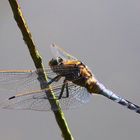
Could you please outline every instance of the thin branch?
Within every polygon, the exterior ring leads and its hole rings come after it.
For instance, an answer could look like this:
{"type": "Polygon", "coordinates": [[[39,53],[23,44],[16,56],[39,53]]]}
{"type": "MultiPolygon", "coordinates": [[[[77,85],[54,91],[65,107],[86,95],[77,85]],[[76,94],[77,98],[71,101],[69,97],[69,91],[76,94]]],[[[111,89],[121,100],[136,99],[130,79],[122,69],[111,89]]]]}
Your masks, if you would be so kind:
{"type": "MultiPolygon", "coordinates": [[[[35,66],[37,69],[40,68],[44,69],[41,56],[40,55],[35,46],[35,44],[32,38],[32,36],[25,20],[23,16],[22,12],[18,3],[17,0],[8,0],[12,9],[15,20],[18,26],[22,33],[23,37],[24,40],[29,50],[31,56],[35,65],[35,66]]],[[[53,100],[53,101],[54,102],[50,101],[51,106],[54,105],[58,107],[60,109],[57,111],[53,111],[57,122],[61,130],[63,138],[66,140],[73,140],[73,138],[69,129],[66,121],[65,118],[64,114],[59,106],[59,102],[57,100],[53,100]]],[[[45,81],[46,80],[47,82],[47,77],[44,71],[43,75],[45,81]]],[[[50,93],[53,98],[55,98],[52,91],[50,89],[50,93]]],[[[41,80],[40,82],[41,88],[44,88],[44,86],[45,85],[41,84],[41,80]]]]}

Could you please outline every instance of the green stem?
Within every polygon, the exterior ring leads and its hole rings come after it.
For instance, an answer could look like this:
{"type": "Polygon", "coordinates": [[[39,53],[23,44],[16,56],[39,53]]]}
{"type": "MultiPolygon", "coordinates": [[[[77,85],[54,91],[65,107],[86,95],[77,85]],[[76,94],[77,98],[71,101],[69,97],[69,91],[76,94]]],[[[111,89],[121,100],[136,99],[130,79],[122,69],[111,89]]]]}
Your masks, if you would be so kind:
{"type": "MultiPolygon", "coordinates": [[[[23,37],[24,40],[29,50],[31,56],[35,65],[35,66],[37,69],[40,68],[44,70],[44,65],[43,67],[42,59],[40,55],[35,46],[35,44],[32,38],[32,36],[25,20],[23,16],[22,12],[18,3],[17,0],[8,0],[12,9],[15,20],[18,26],[22,33],[23,37]]],[[[53,101],[54,102],[50,101],[51,106],[53,104],[54,106],[54,104],[59,108],[60,108],[58,111],[53,111],[57,122],[61,130],[63,138],[66,140],[73,140],[73,138],[69,129],[67,123],[65,119],[64,113],[62,111],[60,107],[59,106],[59,102],[57,100],[53,100],[53,101]]],[[[44,80],[48,81],[47,80],[47,77],[44,71],[43,76],[44,80]]],[[[50,89],[50,92],[51,96],[55,98],[52,91],[50,89]]],[[[41,80],[40,82],[41,88],[45,88],[44,85],[41,84],[41,80]]]]}

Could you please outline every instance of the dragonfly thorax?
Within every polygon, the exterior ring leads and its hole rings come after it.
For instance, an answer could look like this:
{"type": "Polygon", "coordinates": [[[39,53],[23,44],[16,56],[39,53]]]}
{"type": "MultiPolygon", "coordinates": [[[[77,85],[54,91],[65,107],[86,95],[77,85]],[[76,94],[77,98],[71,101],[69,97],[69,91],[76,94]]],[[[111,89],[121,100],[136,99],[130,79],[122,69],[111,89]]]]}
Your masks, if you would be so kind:
{"type": "Polygon", "coordinates": [[[56,74],[62,76],[60,77],[64,77],[67,78],[65,79],[70,81],[74,80],[74,79],[79,77],[80,73],[80,71],[76,63],[77,61],[75,63],[75,59],[74,61],[70,60],[64,61],[63,59],[59,58],[57,59],[52,59],[49,63],[49,65],[53,72],[56,73],[56,74]]]}
{"type": "Polygon", "coordinates": [[[92,88],[90,85],[92,84],[92,85],[96,83],[96,79],[95,81],[94,77],[88,67],[84,65],[81,61],[75,60],[67,60],[65,61],[61,59],[57,60],[52,59],[49,64],[53,72],[62,77],[65,77],[65,81],[66,80],[73,82],[75,84],[83,87],[92,88]]]}

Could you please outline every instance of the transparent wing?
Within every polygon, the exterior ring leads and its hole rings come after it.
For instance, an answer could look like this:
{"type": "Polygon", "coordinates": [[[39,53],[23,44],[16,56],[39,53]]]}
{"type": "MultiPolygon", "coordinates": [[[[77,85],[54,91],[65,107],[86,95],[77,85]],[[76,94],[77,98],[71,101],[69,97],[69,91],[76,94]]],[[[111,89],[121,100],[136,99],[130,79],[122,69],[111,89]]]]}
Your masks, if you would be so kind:
{"type": "Polygon", "coordinates": [[[54,44],[51,45],[51,50],[55,58],[61,57],[63,60],[76,60],[78,59],[73,56],[69,54],[64,50],[58,46],[54,44]]]}
{"type": "Polygon", "coordinates": [[[0,89],[3,89],[13,91],[21,91],[23,90],[24,92],[24,89],[30,89],[28,90],[34,89],[34,88],[39,86],[38,77],[37,71],[27,70],[7,70],[5,71],[0,71],[0,89]]]}
{"type": "MultiPolygon", "coordinates": [[[[39,69],[35,71],[33,70],[1,70],[0,73],[0,89],[3,89],[12,91],[16,91],[16,92],[20,91],[24,91],[26,89],[30,90],[34,90],[38,88],[39,88],[40,85],[38,79],[38,73],[44,72],[41,70],[43,69],[39,69]]],[[[47,74],[49,80],[50,80],[56,76],[56,75],[50,68],[46,68],[48,69],[45,69],[45,71],[47,74]]],[[[40,77],[41,79],[41,74],[40,77]]]]}
{"type": "Polygon", "coordinates": [[[0,88],[3,89],[10,89],[8,90],[12,89],[15,90],[15,89],[23,87],[23,89],[26,84],[27,86],[29,82],[30,84],[31,80],[32,82],[37,79],[36,75],[37,76],[35,71],[27,70],[1,70],[0,73],[0,88]]]}
{"type": "MultiPolygon", "coordinates": [[[[38,75],[39,71],[41,74],[42,70],[43,69],[39,69],[35,71],[33,70],[0,70],[0,89],[4,89],[12,91],[21,91],[25,89],[32,90],[38,89],[39,85],[38,79],[38,75]]],[[[54,43],[51,47],[52,51],[56,58],[57,57],[61,57],[65,60],[69,59],[70,60],[76,59],[76,58],[72,56],[56,45],[54,43]]],[[[55,78],[53,77],[57,75],[49,68],[48,68],[45,70],[49,79],[55,78]]],[[[57,69],[57,65],[55,69],[55,70],[62,71],[64,70],[67,74],[72,71],[69,71],[69,69],[63,69],[60,65],[57,69]]],[[[75,69],[74,67],[73,69],[75,69]]],[[[41,79],[41,76],[40,77],[41,79]]]]}
{"type": "MultiPolygon", "coordinates": [[[[38,79],[38,74],[40,74],[40,78],[42,77],[41,73],[44,71],[41,69],[39,69],[35,71],[33,70],[1,70],[0,73],[0,89],[2,89],[9,90],[14,92],[15,90],[15,92],[24,91],[25,89],[30,91],[32,90],[39,89],[40,85],[38,79]]],[[[45,69],[45,71],[49,80],[50,80],[56,76],[56,75],[50,68],[46,68],[48,69],[45,69]]],[[[59,71],[61,70],[62,72],[63,70],[68,74],[70,72],[72,72],[67,69],[64,69],[59,66],[58,68],[56,67],[55,69],[59,71]]]]}
{"type": "MultiPolygon", "coordinates": [[[[48,111],[52,109],[53,110],[57,110],[58,108],[54,105],[51,107],[48,99],[46,95],[50,94],[49,91],[49,89],[45,89],[43,90],[34,91],[30,92],[27,92],[23,94],[18,94],[2,102],[1,102],[0,106],[1,108],[10,109],[34,110],[41,111],[48,111]],[[14,97],[16,98],[12,98],[14,97]]],[[[84,88],[76,85],[70,82],[68,84],[69,93],[69,97],[67,98],[65,98],[67,93],[66,89],[64,89],[63,95],[61,99],[59,101],[60,107],[63,109],[69,109],[77,107],[88,102],[90,98],[91,94],[87,92],[88,91],[84,88]]],[[[52,89],[55,94],[56,97],[58,97],[61,91],[62,85],[62,84],[55,86],[51,86],[52,89]]]]}

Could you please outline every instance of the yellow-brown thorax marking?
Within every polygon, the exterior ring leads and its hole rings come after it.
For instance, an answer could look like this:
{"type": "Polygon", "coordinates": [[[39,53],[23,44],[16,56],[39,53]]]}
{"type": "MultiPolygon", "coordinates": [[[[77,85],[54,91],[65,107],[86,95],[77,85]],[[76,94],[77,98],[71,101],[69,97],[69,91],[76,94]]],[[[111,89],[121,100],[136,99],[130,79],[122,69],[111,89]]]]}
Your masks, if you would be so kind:
{"type": "Polygon", "coordinates": [[[59,70],[58,71],[56,67],[56,69],[52,66],[50,64],[50,66],[54,72],[63,76],[65,76],[66,80],[72,81],[74,84],[84,87],[89,91],[87,92],[94,93],[98,93],[99,91],[97,84],[96,86],[97,81],[94,76],[88,68],[88,67],[84,65],[84,64],[77,60],[66,60],[68,61],[63,61],[62,63],[57,66],[59,67],[60,65],[61,69],[59,70]],[[67,71],[72,70],[73,72],[73,74],[76,69],[79,71],[76,71],[78,75],[79,72],[79,75],[76,79],[73,75],[69,75],[69,77],[66,75],[65,74],[66,72],[64,71],[67,71]],[[60,70],[63,69],[62,71],[60,70]]]}

